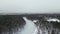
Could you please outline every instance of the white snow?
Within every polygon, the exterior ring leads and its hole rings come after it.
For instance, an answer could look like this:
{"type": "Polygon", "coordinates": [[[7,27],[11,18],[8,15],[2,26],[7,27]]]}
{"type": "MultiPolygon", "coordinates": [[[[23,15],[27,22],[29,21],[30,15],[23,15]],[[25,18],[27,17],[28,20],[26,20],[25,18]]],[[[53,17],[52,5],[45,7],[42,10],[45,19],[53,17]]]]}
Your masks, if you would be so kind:
{"type": "Polygon", "coordinates": [[[36,28],[33,34],[37,34],[38,30],[37,28],[36,28]]]}
{"type": "Polygon", "coordinates": [[[23,31],[19,33],[21,34],[35,34],[36,32],[36,28],[37,28],[33,22],[33,21],[30,20],[25,17],[22,18],[26,21],[26,24],[23,30],[21,30],[23,31]]]}
{"type": "Polygon", "coordinates": [[[39,20],[33,20],[34,24],[35,23],[39,20]]]}
{"type": "Polygon", "coordinates": [[[60,22],[60,20],[55,18],[51,18],[53,19],[50,18],[51,19],[46,20],[50,22],[51,21],[57,22],[55,21],[60,22]]]}

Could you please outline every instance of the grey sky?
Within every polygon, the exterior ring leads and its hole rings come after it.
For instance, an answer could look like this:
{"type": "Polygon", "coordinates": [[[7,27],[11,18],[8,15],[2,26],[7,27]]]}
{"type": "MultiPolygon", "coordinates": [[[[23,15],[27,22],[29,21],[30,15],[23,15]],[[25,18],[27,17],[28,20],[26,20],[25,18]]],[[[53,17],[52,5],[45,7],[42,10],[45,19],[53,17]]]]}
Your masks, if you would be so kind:
{"type": "Polygon", "coordinates": [[[8,13],[17,13],[15,12],[20,13],[57,13],[55,12],[59,13],[60,11],[60,0],[0,0],[0,13],[5,13],[3,12],[8,13]]]}

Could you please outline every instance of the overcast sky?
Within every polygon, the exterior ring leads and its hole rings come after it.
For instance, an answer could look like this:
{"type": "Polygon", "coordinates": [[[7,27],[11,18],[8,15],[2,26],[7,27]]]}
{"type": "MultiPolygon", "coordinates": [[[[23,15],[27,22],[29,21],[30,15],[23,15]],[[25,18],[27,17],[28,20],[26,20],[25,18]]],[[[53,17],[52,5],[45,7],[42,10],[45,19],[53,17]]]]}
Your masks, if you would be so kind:
{"type": "Polygon", "coordinates": [[[3,12],[8,13],[59,13],[60,11],[60,0],[0,0],[0,13],[5,13],[3,12]]]}

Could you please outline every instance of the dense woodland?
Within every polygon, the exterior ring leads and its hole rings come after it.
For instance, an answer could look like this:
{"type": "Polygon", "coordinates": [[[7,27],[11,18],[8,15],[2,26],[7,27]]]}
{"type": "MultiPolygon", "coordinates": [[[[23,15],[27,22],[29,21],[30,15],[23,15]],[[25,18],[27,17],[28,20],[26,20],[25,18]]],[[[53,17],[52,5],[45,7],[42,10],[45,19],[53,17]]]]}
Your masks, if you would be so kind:
{"type": "Polygon", "coordinates": [[[2,32],[13,31],[14,29],[14,31],[18,28],[22,28],[24,24],[25,25],[26,24],[24,20],[21,16],[13,15],[1,15],[0,18],[0,34],[2,32]],[[13,29],[13,30],[12,31],[12,29],[13,29]]]}

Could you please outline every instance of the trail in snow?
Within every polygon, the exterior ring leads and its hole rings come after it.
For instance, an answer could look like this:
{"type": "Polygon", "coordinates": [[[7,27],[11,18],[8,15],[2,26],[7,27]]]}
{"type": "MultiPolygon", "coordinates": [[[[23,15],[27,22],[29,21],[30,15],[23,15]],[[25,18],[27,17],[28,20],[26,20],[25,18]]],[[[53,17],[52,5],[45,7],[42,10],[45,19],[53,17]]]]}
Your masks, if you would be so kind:
{"type": "Polygon", "coordinates": [[[36,33],[37,29],[37,28],[33,22],[33,21],[30,20],[25,17],[22,18],[26,21],[26,24],[22,32],[20,33],[23,34],[36,34],[37,32],[36,33]]]}

